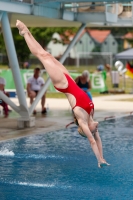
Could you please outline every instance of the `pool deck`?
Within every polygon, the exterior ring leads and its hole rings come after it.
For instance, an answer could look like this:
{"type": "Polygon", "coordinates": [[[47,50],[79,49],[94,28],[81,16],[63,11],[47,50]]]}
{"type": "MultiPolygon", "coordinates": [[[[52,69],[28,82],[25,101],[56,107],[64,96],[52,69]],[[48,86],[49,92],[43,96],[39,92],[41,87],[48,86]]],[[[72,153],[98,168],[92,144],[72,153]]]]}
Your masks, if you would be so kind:
{"type": "MultiPolygon", "coordinates": [[[[36,134],[45,133],[56,130],[58,130],[66,128],[66,125],[72,121],[72,115],[70,106],[67,100],[68,99],[48,99],[47,97],[46,102],[46,106],[50,107],[49,108],[49,112],[45,115],[41,115],[41,106],[40,101],[38,104],[36,108],[37,111],[35,127],[18,130],[17,125],[18,114],[13,111],[11,112],[10,113],[8,118],[3,118],[3,116],[2,112],[0,112],[0,137],[0,141],[6,140],[19,137],[24,137],[28,135],[36,134]]],[[[94,119],[98,121],[102,121],[110,117],[119,117],[124,115],[128,115],[133,111],[133,94],[122,94],[120,95],[113,95],[94,97],[93,100],[95,107],[95,112],[94,119]],[[124,101],[124,99],[131,99],[132,101],[124,101]]],[[[17,105],[18,105],[18,100],[15,98],[10,99],[17,105]]],[[[0,111],[3,109],[0,106],[0,111]]],[[[29,99],[27,99],[27,102],[29,102],[29,99]]]]}

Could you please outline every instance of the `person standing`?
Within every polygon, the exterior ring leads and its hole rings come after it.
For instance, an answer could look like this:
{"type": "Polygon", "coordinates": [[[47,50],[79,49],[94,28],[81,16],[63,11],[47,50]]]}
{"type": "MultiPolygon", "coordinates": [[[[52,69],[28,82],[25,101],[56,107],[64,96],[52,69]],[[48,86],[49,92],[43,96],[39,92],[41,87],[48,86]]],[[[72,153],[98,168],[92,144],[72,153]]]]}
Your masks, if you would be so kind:
{"type": "MultiPolygon", "coordinates": [[[[43,78],[41,77],[40,76],[40,68],[35,68],[34,71],[34,75],[28,79],[27,84],[27,90],[28,96],[30,99],[30,104],[32,104],[34,99],[37,95],[41,88],[45,83],[43,78]]],[[[45,102],[45,93],[42,97],[41,102],[42,110],[42,114],[45,114],[46,113],[45,102]]],[[[33,114],[36,114],[36,110],[34,110],[33,114]]]]}

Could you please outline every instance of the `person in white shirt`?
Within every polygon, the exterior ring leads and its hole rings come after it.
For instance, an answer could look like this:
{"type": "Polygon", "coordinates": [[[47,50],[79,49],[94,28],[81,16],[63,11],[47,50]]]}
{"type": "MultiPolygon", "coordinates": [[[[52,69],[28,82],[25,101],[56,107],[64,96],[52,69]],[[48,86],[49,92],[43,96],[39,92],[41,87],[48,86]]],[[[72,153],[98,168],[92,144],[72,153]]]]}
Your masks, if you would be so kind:
{"type": "MultiPolygon", "coordinates": [[[[35,68],[34,71],[34,73],[33,77],[30,77],[27,82],[27,90],[28,96],[30,99],[30,103],[31,105],[34,99],[37,95],[41,88],[45,83],[43,78],[41,77],[40,76],[40,68],[35,68]]],[[[45,93],[42,97],[41,101],[42,109],[42,114],[45,114],[46,113],[45,102],[45,93]]],[[[34,110],[33,114],[36,114],[36,110],[34,110]]]]}

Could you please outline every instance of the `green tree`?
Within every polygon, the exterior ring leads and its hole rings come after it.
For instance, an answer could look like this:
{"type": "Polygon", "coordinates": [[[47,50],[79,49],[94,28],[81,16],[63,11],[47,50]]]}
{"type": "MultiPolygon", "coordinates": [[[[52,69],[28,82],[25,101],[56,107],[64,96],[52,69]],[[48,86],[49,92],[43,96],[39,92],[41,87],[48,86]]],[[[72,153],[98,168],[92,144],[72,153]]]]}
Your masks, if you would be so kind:
{"type": "Polygon", "coordinates": [[[63,39],[62,43],[64,43],[64,41],[68,39],[68,37],[66,33],[66,31],[69,31],[70,34],[73,34],[77,32],[77,28],[63,27],[51,27],[47,28],[30,28],[30,30],[33,35],[39,43],[40,43],[43,48],[46,48],[47,44],[51,41],[52,36],[55,32],[62,35],[62,41],[63,39]]]}
{"type": "Polygon", "coordinates": [[[24,61],[28,60],[30,53],[30,52],[29,48],[28,48],[26,43],[23,37],[19,35],[18,30],[19,29],[13,28],[12,27],[12,32],[15,46],[18,59],[20,66],[22,66],[24,61]]]}
{"type": "Polygon", "coordinates": [[[0,34],[0,53],[6,54],[6,50],[4,42],[4,39],[2,34],[0,34]]]}

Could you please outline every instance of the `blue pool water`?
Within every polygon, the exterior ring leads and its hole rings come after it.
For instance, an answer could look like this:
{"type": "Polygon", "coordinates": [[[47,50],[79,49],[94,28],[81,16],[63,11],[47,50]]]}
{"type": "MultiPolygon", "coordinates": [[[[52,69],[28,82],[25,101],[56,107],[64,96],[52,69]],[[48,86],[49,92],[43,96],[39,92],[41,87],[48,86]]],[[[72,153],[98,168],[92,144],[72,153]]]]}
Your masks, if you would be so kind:
{"type": "Polygon", "coordinates": [[[101,122],[99,126],[99,130],[103,143],[104,157],[112,165],[101,169],[97,167],[97,162],[95,157],[86,138],[81,137],[77,132],[76,127],[73,128],[44,134],[36,135],[19,139],[16,139],[0,143],[0,200],[80,200],[133,200],[133,117],[129,117],[101,122]]]}

